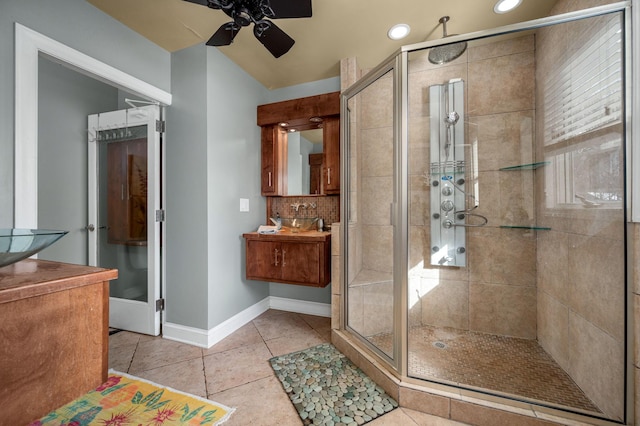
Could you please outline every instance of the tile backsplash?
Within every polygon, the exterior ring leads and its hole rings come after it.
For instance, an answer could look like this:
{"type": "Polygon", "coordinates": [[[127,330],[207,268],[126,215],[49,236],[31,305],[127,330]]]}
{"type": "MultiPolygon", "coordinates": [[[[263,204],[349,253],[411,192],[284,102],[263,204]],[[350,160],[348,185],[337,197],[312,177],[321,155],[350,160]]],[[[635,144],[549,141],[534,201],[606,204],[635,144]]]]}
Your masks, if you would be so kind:
{"type": "Polygon", "coordinates": [[[267,197],[267,215],[265,219],[268,223],[269,217],[273,217],[277,212],[282,217],[318,217],[323,219],[326,226],[340,221],[340,195],[330,195],[328,196],[301,196],[267,197]],[[316,207],[301,208],[296,212],[292,205],[296,203],[302,204],[306,203],[310,205],[314,203],[316,207]]]}

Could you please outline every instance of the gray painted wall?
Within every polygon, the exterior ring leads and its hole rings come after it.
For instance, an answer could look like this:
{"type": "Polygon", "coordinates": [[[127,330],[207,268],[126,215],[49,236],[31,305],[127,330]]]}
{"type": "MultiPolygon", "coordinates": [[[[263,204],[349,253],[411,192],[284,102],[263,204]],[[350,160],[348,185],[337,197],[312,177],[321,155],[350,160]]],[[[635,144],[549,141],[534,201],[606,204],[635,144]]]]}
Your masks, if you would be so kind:
{"type": "Polygon", "coordinates": [[[218,50],[205,47],[207,56],[208,145],[209,245],[209,327],[215,326],[239,311],[253,305],[268,295],[268,286],[259,282],[245,280],[245,254],[242,233],[255,230],[264,220],[266,201],[261,195],[261,163],[260,148],[261,132],[256,123],[257,105],[265,103],[269,91],[239,68],[218,50]],[[239,212],[239,198],[249,199],[250,212],[239,212]]]}
{"type": "Polygon", "coordinates": [[[87,115],[116,109],[118,104],[118,90],[108,85],[85,76],[41,57],[39,65],[38,139],[39,143],[38,172],[38,207],[39,227],[47,229],[58,229],[70,231],[67,235],[55,244],[40,253],[38,258],[78,264],[87,264],[87,232],[84,228],[87,224],[87,181],[88,177],[87,162],[88,149],[87,132],[87,115]]]}
{"type": "Polygon", "coordinates": [[[196,46],[172,54],[172,86],[173,104],[167,111],[167,140],[165,149],[166,233],[166,246],[164,252],[166,256],[166,321],[202,329],[208,329],[208,235],[207,231],[209,215],[207,197],[207,130],[206,87],[207,83],[206,52],[204,46],[196,46]]]}

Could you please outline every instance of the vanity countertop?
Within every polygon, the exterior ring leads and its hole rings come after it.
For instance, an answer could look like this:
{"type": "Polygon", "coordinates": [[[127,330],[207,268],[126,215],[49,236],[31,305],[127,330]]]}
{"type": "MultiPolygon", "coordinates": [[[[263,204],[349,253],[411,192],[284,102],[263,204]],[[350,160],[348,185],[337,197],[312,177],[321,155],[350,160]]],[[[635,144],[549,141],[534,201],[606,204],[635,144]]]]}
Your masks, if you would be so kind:
{"type": "Polygon", "coordinates": [[[66,290],[91,284],[96,282],[109,281],[117,278],[119,272],[114,269],[105,269],[95,267],[32,259],[27,259],[16,263],[0,268],[0,303],[5,303],[27,298],[66,290]]]}
{"type": "Polygon", "coordinates": [[[295,233],[287,230],[281,230],[274,234],[260,234],[257,232],[244,233],[242,236],[246,239],[268,239],[291,240],[321,241],[329,241],[331,238],[331,232],[312,230],[314,231],[308,231],[295,233]]]}

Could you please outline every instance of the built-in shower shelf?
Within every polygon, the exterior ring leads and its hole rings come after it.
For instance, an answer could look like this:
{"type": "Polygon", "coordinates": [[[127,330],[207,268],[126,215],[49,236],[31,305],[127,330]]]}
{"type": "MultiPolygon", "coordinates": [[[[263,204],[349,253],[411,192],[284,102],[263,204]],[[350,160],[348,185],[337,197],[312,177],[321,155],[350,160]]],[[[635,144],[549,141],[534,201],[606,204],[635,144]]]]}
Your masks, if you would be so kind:
{"type": "Polygon", "coordinates": [[[550,227],[532,226],[527,226],[507,225],[500,225],[500,228],[509,229],[521,229],[538,230],[542,231],[551,230],[551,228],[550,227]]]}
{"type": "Polygon", "coordinates": [[[504,171],[530,170],[534,170],[540,167],[542,167],[550,164],[550,162],[535,162],[537,163],[532,163],[512,166],[500,168],[499,170],[504,171]]]}

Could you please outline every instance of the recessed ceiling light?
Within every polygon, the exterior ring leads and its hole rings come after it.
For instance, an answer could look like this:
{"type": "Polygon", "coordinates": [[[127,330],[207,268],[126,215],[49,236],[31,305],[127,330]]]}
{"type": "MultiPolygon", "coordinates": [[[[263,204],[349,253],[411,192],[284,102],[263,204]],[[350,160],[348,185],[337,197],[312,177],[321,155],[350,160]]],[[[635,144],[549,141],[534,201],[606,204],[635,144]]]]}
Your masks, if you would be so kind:
{"type": "Polygon", "coordinates": [[[393,40],[399,40],[405,37],[409,34],[410,30],[410,29],[409,25],[405,24],[396,24],[388,30],[388,37],[393,40]]]}
{"type": "Polygon", "coordinates": [[[506,13],[514,9],[519,6],[522,2],[522,0],[498,0],[494,7],[494,12],[500,14],[506,13]]]}

